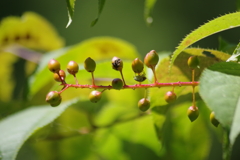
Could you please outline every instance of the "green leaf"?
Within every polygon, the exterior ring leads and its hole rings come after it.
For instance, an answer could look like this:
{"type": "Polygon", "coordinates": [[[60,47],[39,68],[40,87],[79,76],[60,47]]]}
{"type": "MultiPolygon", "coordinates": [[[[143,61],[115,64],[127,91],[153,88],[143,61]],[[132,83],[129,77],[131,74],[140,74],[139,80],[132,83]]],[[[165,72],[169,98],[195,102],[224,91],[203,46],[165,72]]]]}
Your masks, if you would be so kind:
{"type": "Polygon", "coordinates": [[[20,148],[27,139],[37,130],[41,128],[51,122],[56,118],[69,106],[76,101],[74,99],[73,101],[69,101],[61,104],[61,105],[56,108],[53,108],[48,105],[46,106],[31,107],[20,112],[14,114],[0,121],[0,151],[2,154],[2,160],[14,160],[20,148]]]}
{"type": "Polygon", "coordinates": [[[74,17],[74,12],[75,0],[66,0],[68,12],[69,21],[68,22],[66,28],[70,27],[68,26],[72,23],[73,15],[74,17]]]}
{"type": "Polygon", "coordinates": [[[153,21],[152,14],[151,16],[152,12],[152,11],[156,2],[158,1],[156,0],[145,0],[145,5],[144,14],[145,20],[148,25],[151,25],[153,21]]]}
{"type": "Polygon", "coordinates": [[[228,62],[238,62],[239,64],[240,60],[240,42],[235,49],[232,55],[227,61],[228,62]]]}
{"type": "Polygon", "coordinates": [[[216,117],[219,121],[222,126],[228,131],[230,131],[230,136],[231,144],[233,144],[237,136],[240,132],[240,128],[238,127],[240,114],[239,115],[240,102],[239,104],[240,96],[240,75],[239,71],[240,69],[240,65],[236,63],[226,62],[221,62],[223,63],[218,63],[210,67],[204,71],[200,79],[200,94],[203,99],[209,108],[215,112],[216,117]]]}
{"type": "Polygon", "coordinates": [[[98,14],[96,19],[92,21],[91,26],[93,26],[97,23],[99,18],[104,6],[105,2],[105,0],[98,0],[98,14]]]}
{"type": "Polygon", "coordinates": [[[235,28],[240,26],[240,12],[235,12],[237,13],[230,13],[212,20],[205,24],[201,26],[186,36],[182,41],[174,52],[172,58],[171,62],[170,67],[171,68],[177,57],[184,49],[196,42],[206,37],[219,32],[229,29],[235,28]]]}
{"type": "MultiPolygon", "coordinates": [[[[32,77],[30,82],[30,94],[33,95],[40,91],[43,87],[50,83],[53,78],[52,77],[52,73],[48,70],[47,65],[48,61],[53,58],[57,59],[60,63],[63,70],[66,70],[67,63],[72,60],[76,61],[78,63],[83,63],[86,58],[90,57],[96,61],[105,60],[109,60],[107,61],[111,62],[112,57],[116,56],[123,59],[133,59],[137,57],[138,57],[138,53],[134,46],[131,44],[125,41],[116,38],[106,37],[96,37],[98,38],[94,38],[87,40],[86,40],[70,48],[67,48],[46,54],[42,59],[36,72],[32,77]]],[[[108,70],[111,70],[111,66],[109,66],[108,70]]]]}

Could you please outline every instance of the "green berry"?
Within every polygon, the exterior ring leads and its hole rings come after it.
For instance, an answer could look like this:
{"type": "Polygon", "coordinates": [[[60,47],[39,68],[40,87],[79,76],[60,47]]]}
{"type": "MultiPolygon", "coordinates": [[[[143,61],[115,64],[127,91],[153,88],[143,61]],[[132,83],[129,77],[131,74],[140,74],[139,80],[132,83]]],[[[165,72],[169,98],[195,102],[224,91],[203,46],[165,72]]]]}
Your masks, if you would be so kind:
{"type": "Polygon", "coordinates": [[[144,112],[148,110],[150,107],[150,101],[145,98],[141,98],[143,99],[139,100],[138,105],[139,109],[144,112]]]}
{"type": "Polygon", "coordinates": [[[91,102],[96,103],[101,99],[102,92],[94,90],[95,91],[93,91],[89,94],[89,98],[91,102]]]}
{"type": "Polygon", "coordinates": [[[199,112],[198,107],[194,106],[190,106],[188,109],[187,113],[188,117],[192,123],[194,121],[198,118],[199,115],[199,112]]]}
{"type": "Polygon", "coordinates": [[[121,59],[117,57],[113,57],[112,60],[112,68],[118,71],[121,71],[123,67],[123,63],[121,59]]]}
{"type": "Polygon", "coordinates": [[[51,72],[56,73],[60,70],[60,64],[57,60],[53,59],[51,59],[48,63],[48,68],[51,72]]]}
{"type": "Polygon", "coordinates": [[[219,122],[215,117],[215,113],[213,112],[211,112],[210,116],[210,120],[212,124],[216,127],[218,127],[219,123],[219,122]]]}
{"type": "Polygon", "coordinates": [[[66,76],[65,72],[63,70],[59,70],[58,74],[59,72],[59,75],[56,73],[54,73],[54,79],[58,82],[64,81],[66,76]],[[60,77],[58,76],[60,75],[60,77]],[[59,78],[61,77],[61,79],[59,78]]]}
{"type": "Polygon", "coordinates": [[[190,58],[189,56],[187,63],[190,68],[194,69],[198,67],[199,65],[199,60],[197,56],[191,56],[190,58]]]}
{"type": "Polygon", "coordinates": [[[53,107],[58,106],[61,102],[62,99],[60,95],[57,91],[52,91],[48,93],[46,97],[46,102],[48,103],[53,107]]]}
{"type": "Polygon", "coordinates": [[[74,75],[78,72],[79,68],[78,64],[74,61],[70,61],[67,66],[67,70],[70,74],[74,75]]]}
{"type": "Polygon", "coordinates": [[[94,72],[96,67],[96,64],[94,60],[89,57],[85,60],[84,64],[84,68],[89,72],[94,72]]]}
{"type": "Polygon", "coordinates": [[[164,98],[167,103],[171,103],[175,101],[177,98],[176,94],[172,91],[168,91],[165,95],[164,98]]]}
{"type": "Polygon", "coordinates": [[[144,59],[144,63],[147,67],[152,68],[153,68],[158,64],[159,58],[159,57],[155,50],[151,50],[145,57],[144,59]]]}
{"type": "Polygon", "coordinates": [[[113,79],[112,82],[112,87],[117,90],[119,90],[123,88],[123,83],[122,79],[116,78],[117,79],[113,79]]]}
{"type": "Polygon", "coordinates": [[[136,58],[132,63],[132,70],[136,73],[141,73],[143,71],[144,65],[142,61],[138,58],[136,58]]]}

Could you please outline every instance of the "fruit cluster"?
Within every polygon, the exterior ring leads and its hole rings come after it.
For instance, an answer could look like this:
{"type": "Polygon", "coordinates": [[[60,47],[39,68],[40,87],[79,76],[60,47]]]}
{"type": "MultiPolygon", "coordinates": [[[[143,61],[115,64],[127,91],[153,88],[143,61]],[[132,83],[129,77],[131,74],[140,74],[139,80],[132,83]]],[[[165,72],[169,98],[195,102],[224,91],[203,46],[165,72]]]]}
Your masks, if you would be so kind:
{"type": "MultiPolygon", "coordinates": [[[[66,75],[65,71],[61,70],[60,64],[57,60],[53,59],[49,60],[48,66],[49,70],[54,73],[53,76],[56,81],[61,83],[63,87],[61,91],[51,91],[47,94],[46,98],[46,102],[47,102],[53,107],[58,106],[61,102],[62,98],[61,97],[61,93],[65,90],[70,87],[81,88],[93,88],[94,90],[89,94],[89,98],[91,102],[96,103],[101,99],[103,92],[107,89],[114,89],[119,90],[129,88],[148,88],[152,87],[173,86],[172,90],[167,92],[164,97],[165,101],[168,103],[172,103],[178,98],[174,91],[174,86],[184,85],[187,86],[192,86],[193,92],[192,96],[193,101],[192,105],[188,109],[187,114],[190,120],[193,121],[197,119],[199,115],[199,110],[195,103],[195,88],[198,84],[198,82],[194,81],[194,76],[195,70],[199,65],[199,61],[197,56],[193,56],[189,57],[187,64],[191,68],[192,72],[192,81],[190,82],[163,83],[159,83],[155,71],[156,65],[158,64],[159,58],[158,54],[152,49],[145,57],[143,62],[138,58],[134,59],[132,63],[132,69],[135,74],[134,80],[140,84],[135,85],[127,85],[124,79],[123,72],[122,73],[123,66],[123,62],[120,58],[116,57],[112,57],[112,68],[115,70],[120,72],[121,78],[116,78],[112,80],[112,85],[106,86],[99,86],[95,85],[94,77],[94,73],[96,66],[96,62],[89,57],[84,61],[84,67],[86,71],[91,73],[92,77],[92,85],[80,85],[77,80],[76,75],[78,72],[79,68],[78,64],[74,61],[70,61],[67,66],[67,72],[75,77],[76,84],[67,84],[65,80],[66,75]],[[141,84],[146,78],[144,71],[144,65],[145,65],[152,70],[154,77],[154,84],[141,84]],[[97,89],[104,89],[101,91],[95,90],[97,89]]],[[[147,98],[147,93],[146,96],[138,101],[138,105],[139,109],[144,112],[150,108],[150,102],[147,98]]],[[[217,121],[213,112],[212,113],[209,118],[213,124],[217,126],[219,122],[217,121]]]]}

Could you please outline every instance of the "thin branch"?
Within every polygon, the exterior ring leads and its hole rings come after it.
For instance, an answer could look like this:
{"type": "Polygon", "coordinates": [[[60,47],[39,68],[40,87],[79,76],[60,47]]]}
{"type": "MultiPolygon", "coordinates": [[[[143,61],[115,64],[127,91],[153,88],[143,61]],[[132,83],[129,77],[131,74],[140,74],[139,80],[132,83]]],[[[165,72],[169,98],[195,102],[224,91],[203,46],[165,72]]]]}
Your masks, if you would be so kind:
{"type": "MultiPolygon", "coordinates": [[[[81,136],[89,134],[95,132],[97,129],[108,128],[112,127],[119,124],[131,121],[142,117],[147,115],[149,115],[145,113],[141,113],[133,117],[126,119],[121,120],[117,120],[109,124],[101,126],[95,126],[97,125],[93,124],[92,119],[89,119],[90,123],[92,128],[86,128],[84,127],[74,131],[70,132],[69,132],[66,134],[58,134],[50,135],[43,139],[43,140],[50,141],[61,140],[67,138],[69,138],[77,136],[81,136]]],[[[91,118],[90,116],[89,118],[91,118]]]]}
{"type": "MultiPolygon", "coordinates": [[[[158,83],[149,84],[145,84],[127,85],[123,86],[122,90],[123,89],[131,89],[144,88],[165,87],[176,86],[174,87],[180,86],[178,87],[185,86],[192,86],[194,87],[199,85],[199,82],[195,81],[191,82],[181,82],[165,83],[160,83],[156,82],[158,83]]],[[[88,85],[72,84],[61,84],[64,86],[62,90],[58,93],[61,93],[67,89],[72,87],[75,88],[89,88],[102,89],[106,89],[110,90],[114,88],[110,85],[106,86],[100,85],[90,85],[86,84],[88,85]]]]}

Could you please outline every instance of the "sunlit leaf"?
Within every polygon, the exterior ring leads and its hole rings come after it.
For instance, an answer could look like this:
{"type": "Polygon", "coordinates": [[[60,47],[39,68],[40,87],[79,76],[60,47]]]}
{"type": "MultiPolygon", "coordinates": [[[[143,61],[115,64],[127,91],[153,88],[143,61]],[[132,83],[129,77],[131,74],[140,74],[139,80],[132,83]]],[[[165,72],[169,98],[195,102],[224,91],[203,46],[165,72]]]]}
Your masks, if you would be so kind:
{"type": "Polygon", "coordinates": [[[4,119],[0,122],[0,150],[3,156],[2,160],[14,160],[20,148],[26,140],[32,134],[37,130],[46,125],[52,121],[60,115],[68,106],[72,104],[75,100],[73,101],[67,102],[62,104],[56,108],[53,108],[48,105],[46,106],[30,107],[32,108],[27,109],[12,115],[4,119]]]}
{"type": "Polygon", "coordinates": [[[152,24],[153,20],[152,15],[151,16],[155,3],[158,1],[156,0],[145,0],[145,5],[144,14],[145,20],[148,25],[152,24]]]}
{"type": "Polygon", "coordinates": [[[39,50],[48,51],[60,48],[64,46],[64,42],[62,38],[60,37],[55,29],[47,20],[36,13],[32,12],[26,12],[20,17],[10,16],[5,18],[1,21],[0,30],[0,40],[1,48],[4,47],[14,44],[19,44],[28,48],[39,50]]]}
{"type": "Polygon", "coordinates": [[[105,0],[98,0],[98,14],[96,19],[92,21],[91,26],[93,26],[97,23],[100,16],[102,12],[105,2],[105,0]]]}
{"type": "Polygon", "coordinates": [[[237,13],[230,13],[212,20],[205,24],[201,26],[186,36],[182,41],[174,52],[172,58],[170,68],[173,65],[178,55],[186,48],[196,42],[206,37],[224,30],[235,28],[240,26],[240,12],[235,12],[237,13]]]}
{"type": "Polygon", "coordinates": [[[73,22],[72,21],[74,15],[74,12],[75,0],[66,0],[68,12],[68,16],[69,20],[67,25],[66,28],[70,26],[69,25],[73,22]]]}

